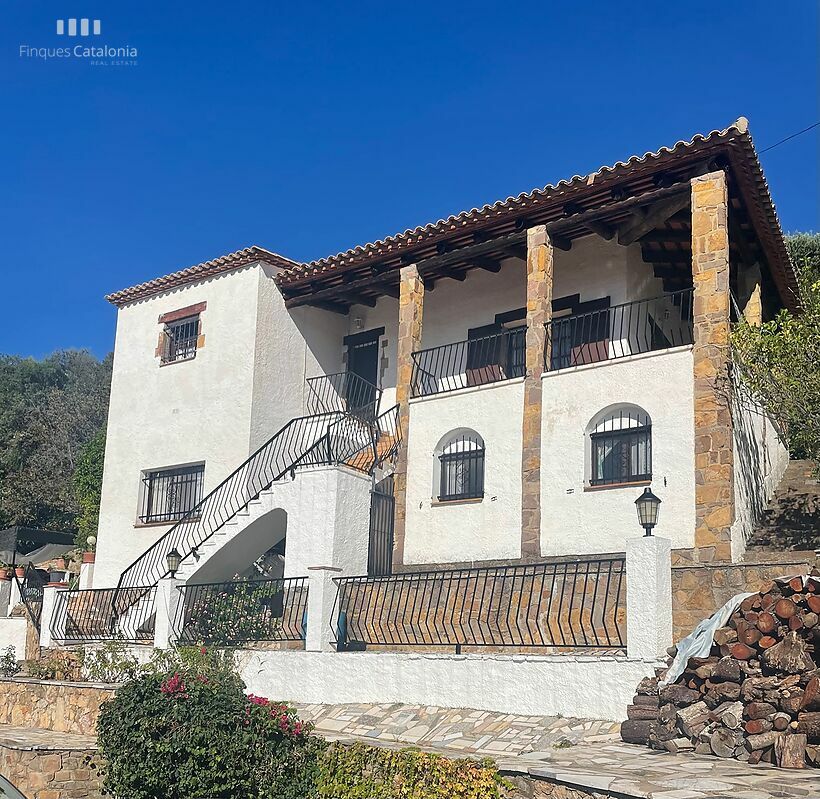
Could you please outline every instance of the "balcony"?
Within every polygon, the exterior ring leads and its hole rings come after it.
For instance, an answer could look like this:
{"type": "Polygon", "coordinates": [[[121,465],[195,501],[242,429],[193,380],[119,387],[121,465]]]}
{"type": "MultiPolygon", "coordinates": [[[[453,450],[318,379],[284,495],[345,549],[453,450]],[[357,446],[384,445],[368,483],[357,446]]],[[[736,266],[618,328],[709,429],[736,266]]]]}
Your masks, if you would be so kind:
{"type": "Polygon", "coordinates": [[[463,388],[483,385],[524,376],[526,371],[525,354],[525,340],[526,328],[521,327],[414,352],[411,388],[413,397],[428,396],[463,388]]]}
{"type": "Polygon", "coordinates": [[[554,319],[546,325],[547,343],[545,358],[545,371],[551,371],[582,365],[617,359],[633,355],[694,344],[692,313],[693,289],[689,288],[655,297],[554,319]]]}

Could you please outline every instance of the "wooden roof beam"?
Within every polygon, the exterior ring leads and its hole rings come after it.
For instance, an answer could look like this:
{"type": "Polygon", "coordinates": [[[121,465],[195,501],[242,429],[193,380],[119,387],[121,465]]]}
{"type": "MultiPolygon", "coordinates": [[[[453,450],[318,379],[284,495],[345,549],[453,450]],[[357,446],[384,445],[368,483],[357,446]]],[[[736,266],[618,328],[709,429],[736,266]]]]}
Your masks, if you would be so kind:
{"type": "Polygon", "coordinates": [[[502,265],[501,260],[485,257],[477,257],[472,260],[473,264],[478,268],[494,273],[500,272],[502,265]]]}
{"type": "Polygon", "coordinates": [[[618,243],[623,246],[628,246],[684,208],[690,203],[690,195],[686,192],[655,203],[644,214],[634,214],[632,219],[620,227],[618,233],[618,243]]]}

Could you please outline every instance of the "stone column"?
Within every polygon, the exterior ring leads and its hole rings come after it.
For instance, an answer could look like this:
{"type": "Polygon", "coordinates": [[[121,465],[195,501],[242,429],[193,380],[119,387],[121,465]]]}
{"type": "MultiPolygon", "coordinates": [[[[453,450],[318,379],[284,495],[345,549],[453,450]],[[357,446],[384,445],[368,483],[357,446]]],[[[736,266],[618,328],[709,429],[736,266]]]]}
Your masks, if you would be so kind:
{"type": "Polygon", "coordinates": [[[526,370],[524,390],[522,445],[522,489],[521,558],[537,558],[541,555],[540,538],[541,518],[540,495],[541,432],[542,410],[542,375],[549,345],[546,335],[545,324],[551,320],[553,271],[553,248],[544,225],[527,230],[527,299],[526,370]]]}
{"type": "MultiPolygon", "coordinates": [[[[159,580],[157,584],[155,596],[155,620],[154,647],[160,649],[169,649],[176,641],[180,632],[178,622],[182,620],[179,616],[180,604],[183,600],[183,592],[179,589],[185,585],[185,580],[174,577],[167,577],[159,580]]],[[[140,606],[136,605],[134,610],[140,606]]]]}
{"type": "Polygon", "coordinates": [[[762,276],[759,264],[756,264],[747,271],[747,288],[750,283],[752,287],[749,296],[742,314],[751,325],[760,326],[763,321],[763,313],[761,291],[762,276]]]}
{"type": "Polygon", "coordinates": [[[673,626],[671,564],[671,540],[652,536],[628,539],[626,548],[627,596],[626,620],[627,628],[627,654],[630,658],[653,659],[665,655],[665,651],[673,642],[673,626]]]}
{"type": "Polygon", "coordinates": [[[334,651],[333,643],[336,633],[336,620],[333,615],[337,592],[337,586],[333,579],[342,575],[342,568],[327,566],[308,567],[309,577],[309,584],[307,614],[307,628],[305,638],[305,651],[334,651]]]}
{"type": "Polygon", "coordinates": [[[691,189],[694,346],[695,506],[696,514],[695,559],[701,562],[731,559],[731,529],[735,516],[734,502],[733,449],[729,367],[730,361],[729,329],[730,309],[728,217],[728,198],[725,174],[721,171],[692,179],[691,189]]]}
{"type": "Polygon", "coordinates": [[[409,404],[413,367],[412,352],[421,348],[424,295],[424,284],[414,264],[401,269],[397,353],[397,374],[396,401],[399,408],[399,423],[403,440],[399,450],[394,478],[394,490],[395,506],[393,562],[395,566],[402,566],[405,535],[407,458],[407,444],[409,440],[409,404]]]}

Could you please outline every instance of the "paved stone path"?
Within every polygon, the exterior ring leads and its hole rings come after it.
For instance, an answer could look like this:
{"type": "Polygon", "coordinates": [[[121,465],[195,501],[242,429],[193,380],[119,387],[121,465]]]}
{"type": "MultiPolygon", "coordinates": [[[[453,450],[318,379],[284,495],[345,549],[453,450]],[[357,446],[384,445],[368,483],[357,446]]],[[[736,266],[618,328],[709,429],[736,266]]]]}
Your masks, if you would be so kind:
{"type": "Polygon", "coordinates": [[[346,741],[361,740],[390,748],[411,745],[453,757],[492,757],[504,773],[545,778],[603,796],[616,795],[646,799],[773,799],[777,797],[802,797],[820,799],[820,769],[784,770],[765,765],[751,766],[740,762],[690,754],[677,756],[619,742],[617,723],[566,718],[524,717],[489,712],[400,705],[300,705],[299,715],[316,723],[317,732],[330,739],[346,741]]]}

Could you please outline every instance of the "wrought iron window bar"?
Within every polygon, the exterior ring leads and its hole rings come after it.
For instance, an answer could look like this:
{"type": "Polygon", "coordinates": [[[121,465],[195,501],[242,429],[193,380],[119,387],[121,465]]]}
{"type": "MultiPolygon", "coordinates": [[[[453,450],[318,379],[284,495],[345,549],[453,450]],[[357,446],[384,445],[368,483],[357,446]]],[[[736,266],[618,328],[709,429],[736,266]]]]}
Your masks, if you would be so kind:
{"type": "Polygon", "coordinates": [[[198,314],[197,316],[189,317],[166,324],[164,332],[164,345],[161,359],[161,363],[170,363],[194,358],[196,355],[200,321],[198,314]]]}
{"type": "Polygon", "coordinates": [[[202,499],[204,475],[204,465],[157,470],[145,473],[143,480],[143,511],[139,518],[142,523],[151,523],[174,522],[183,518],[199,505],[202,499]]]}

